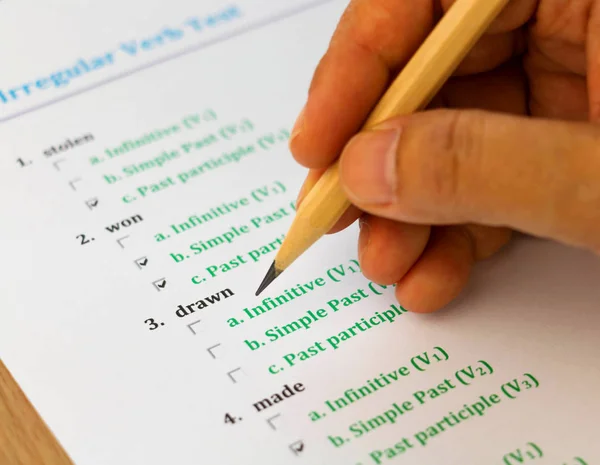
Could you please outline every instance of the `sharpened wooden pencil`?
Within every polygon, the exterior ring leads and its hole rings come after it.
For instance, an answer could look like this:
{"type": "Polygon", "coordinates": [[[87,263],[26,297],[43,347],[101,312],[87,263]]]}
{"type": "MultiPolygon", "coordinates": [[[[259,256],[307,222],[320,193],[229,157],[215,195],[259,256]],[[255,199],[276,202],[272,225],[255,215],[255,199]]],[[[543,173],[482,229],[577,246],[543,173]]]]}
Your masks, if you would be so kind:
{"type": "MultiPolygon", "coordinates": [[[[457,0],[446,13],[392,84],[369,116],[362,130],[368,130],[386,120],[396,116],[411,114],[426,107],[447,80],[497,16],[510,0],[457,0]]],[[[351,205],[344,192],[339,179],[339,164],[337,160],[322,176],[301,203],[294,220],[271,266],[256,293],[257,296],[300,256],[332,228],[342,215],[351,205]]]]}

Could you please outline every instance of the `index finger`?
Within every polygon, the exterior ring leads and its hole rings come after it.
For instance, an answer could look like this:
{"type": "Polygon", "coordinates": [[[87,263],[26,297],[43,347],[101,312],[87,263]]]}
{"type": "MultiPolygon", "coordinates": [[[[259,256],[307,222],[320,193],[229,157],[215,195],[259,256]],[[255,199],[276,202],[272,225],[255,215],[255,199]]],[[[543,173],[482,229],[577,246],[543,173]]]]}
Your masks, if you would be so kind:
{"type": "Polygon", "coordinates": [[[307,101],[293,129],[290,141],[290,149],[298,162],[309,168],[326,168],[338,157],[347,141],[359,130],[368,114],[385,90],[395,72],[409,60],[430,31],[434,22],[434,0],[352,0],[339,22],[326,53],[317,67],[310,87],[307,101]]]}

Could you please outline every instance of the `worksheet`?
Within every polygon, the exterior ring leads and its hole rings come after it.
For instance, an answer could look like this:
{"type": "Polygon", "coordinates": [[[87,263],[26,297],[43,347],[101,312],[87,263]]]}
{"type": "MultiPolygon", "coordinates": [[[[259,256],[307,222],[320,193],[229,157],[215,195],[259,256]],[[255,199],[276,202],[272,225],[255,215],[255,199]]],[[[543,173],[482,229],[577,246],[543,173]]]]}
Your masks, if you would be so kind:
{"type": "Polygon", "coordinates": [[[164,1],[0,0],[0,357],[76,465],[285,465],[464,465],[591,465],[600,463],[600,258],[535,238],[521,237],[496,257],[477,266],[467,290],[449,307],[434,315],[415,315],[395,299],[393,290],[363,277],[357,255],[357,227],[323,238],[258,297],[254,296],[295,215],[295,198],[306,173],[291,157],[287,144],[294,119],[304,103],[312,75],[348,0],[174,0],[164,1]]]}

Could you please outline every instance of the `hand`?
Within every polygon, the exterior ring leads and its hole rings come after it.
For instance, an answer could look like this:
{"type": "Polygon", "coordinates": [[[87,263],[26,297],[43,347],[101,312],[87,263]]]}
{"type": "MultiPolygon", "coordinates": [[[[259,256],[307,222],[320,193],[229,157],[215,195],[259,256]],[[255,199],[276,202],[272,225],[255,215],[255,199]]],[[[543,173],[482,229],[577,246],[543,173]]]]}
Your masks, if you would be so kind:
{"type": "Polygon", "coordinates": [[[600,0],[512,0],[435,99],[431,110],[390,120],[374,130],[354,136],[386,87],[423,41],[451,0],[353,0],[344,14],[327,51],[315,73],[306,105],[292,132],[290,147],[297,161],[311,169],[299,196],[299,203],[327,167],[341,154],[340,175],[347,194],[354,206],[331,232],[345,228],[362,214],[358,254],[365,276],[382,284],[396,283],[396,297],[406,308],[420,313],[437,310],[455,298],[466,284],[474,262],[491,256],[510,240],[512,229],[600,252],[600,127],[596,124],[600,119],[600,0]]]}

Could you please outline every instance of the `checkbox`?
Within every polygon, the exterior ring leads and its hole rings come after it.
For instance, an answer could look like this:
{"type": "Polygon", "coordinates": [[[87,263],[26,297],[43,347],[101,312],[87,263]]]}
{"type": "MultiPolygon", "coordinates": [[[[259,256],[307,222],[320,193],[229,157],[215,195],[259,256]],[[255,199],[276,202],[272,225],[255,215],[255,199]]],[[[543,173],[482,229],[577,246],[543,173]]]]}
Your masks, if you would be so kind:
{"type": "Polygon", "coordinates": [[[90,198],[92,199],[88,199],[85,203],[88,207],[91,210],[97,207],[99,203],[99,202],[98,198],[90,198]]]}
{"type": "Polygon", "coordinates": [[[217,359],[217,356],[221,351],[217,349],[222,345],[219,343],[218,343],[206,349],[213,359],[217,359]]]}
{"type": "Polygon", "coordinates": [[[76,188],[77,183],[81,182],[81,178],[77,178],[70,181],[69,182],[70,187],[75,191],[77,190],[77,186],[76,188]]]}
{"type": "Polygon", "coordinates": [[[166,278],[160,278],[152,283],[156,290],[157,289],[160,293],[160,291],[164,291],[167,286],[167,282],[166,278]]]}
{"type": "Polygon", "coordinates": [[[54,162],[53,165],[57,171],[59,171],[61,170],[60,165],[66,161],[67,160],[62,159],[54,162]]]}
{"type": "Polygon", "coordinates": [[[197,320],[187,325],[188,329],[189,328],[193,335],[197,335],[198,333],[202,331],[203,327],[201,326],[196,326],[203,320],[197,320]]]}
{"type": "Polygon", "coordinates": [[[277,414],[271,417],[270,417],[266,420],[269,425],[273,430],[277,430],[277,426],[279,422],[278,420],[281,416],[281,414],[277,414]]]}
{"type": "Polygon", "coordinates": [[[142,269],[148,265],[149,261],[147,257],[142,257],[135,260],[135,263],[139,269],[142,269]]]}
{"type": "Polygon", "coordinates": [[[289,447],[295,455],[300,455],[304,450],[305,446],[302,440],[300,440],[291,444],[289,447]]]}
{"type": "Polygon", "coordinates": [[[241,380],[244,375],[244,373],[240,367],[237,368],[228,372],[227,374],[231,381],[236,384],[240,382],[240,378],[241,380]]]}
{"type": "Polygon", "coordinates": [[[129,238],[129,235],[122,237],[116,240],[120,247],[124,249],[125,248],[124,241],[129,238]]]}

